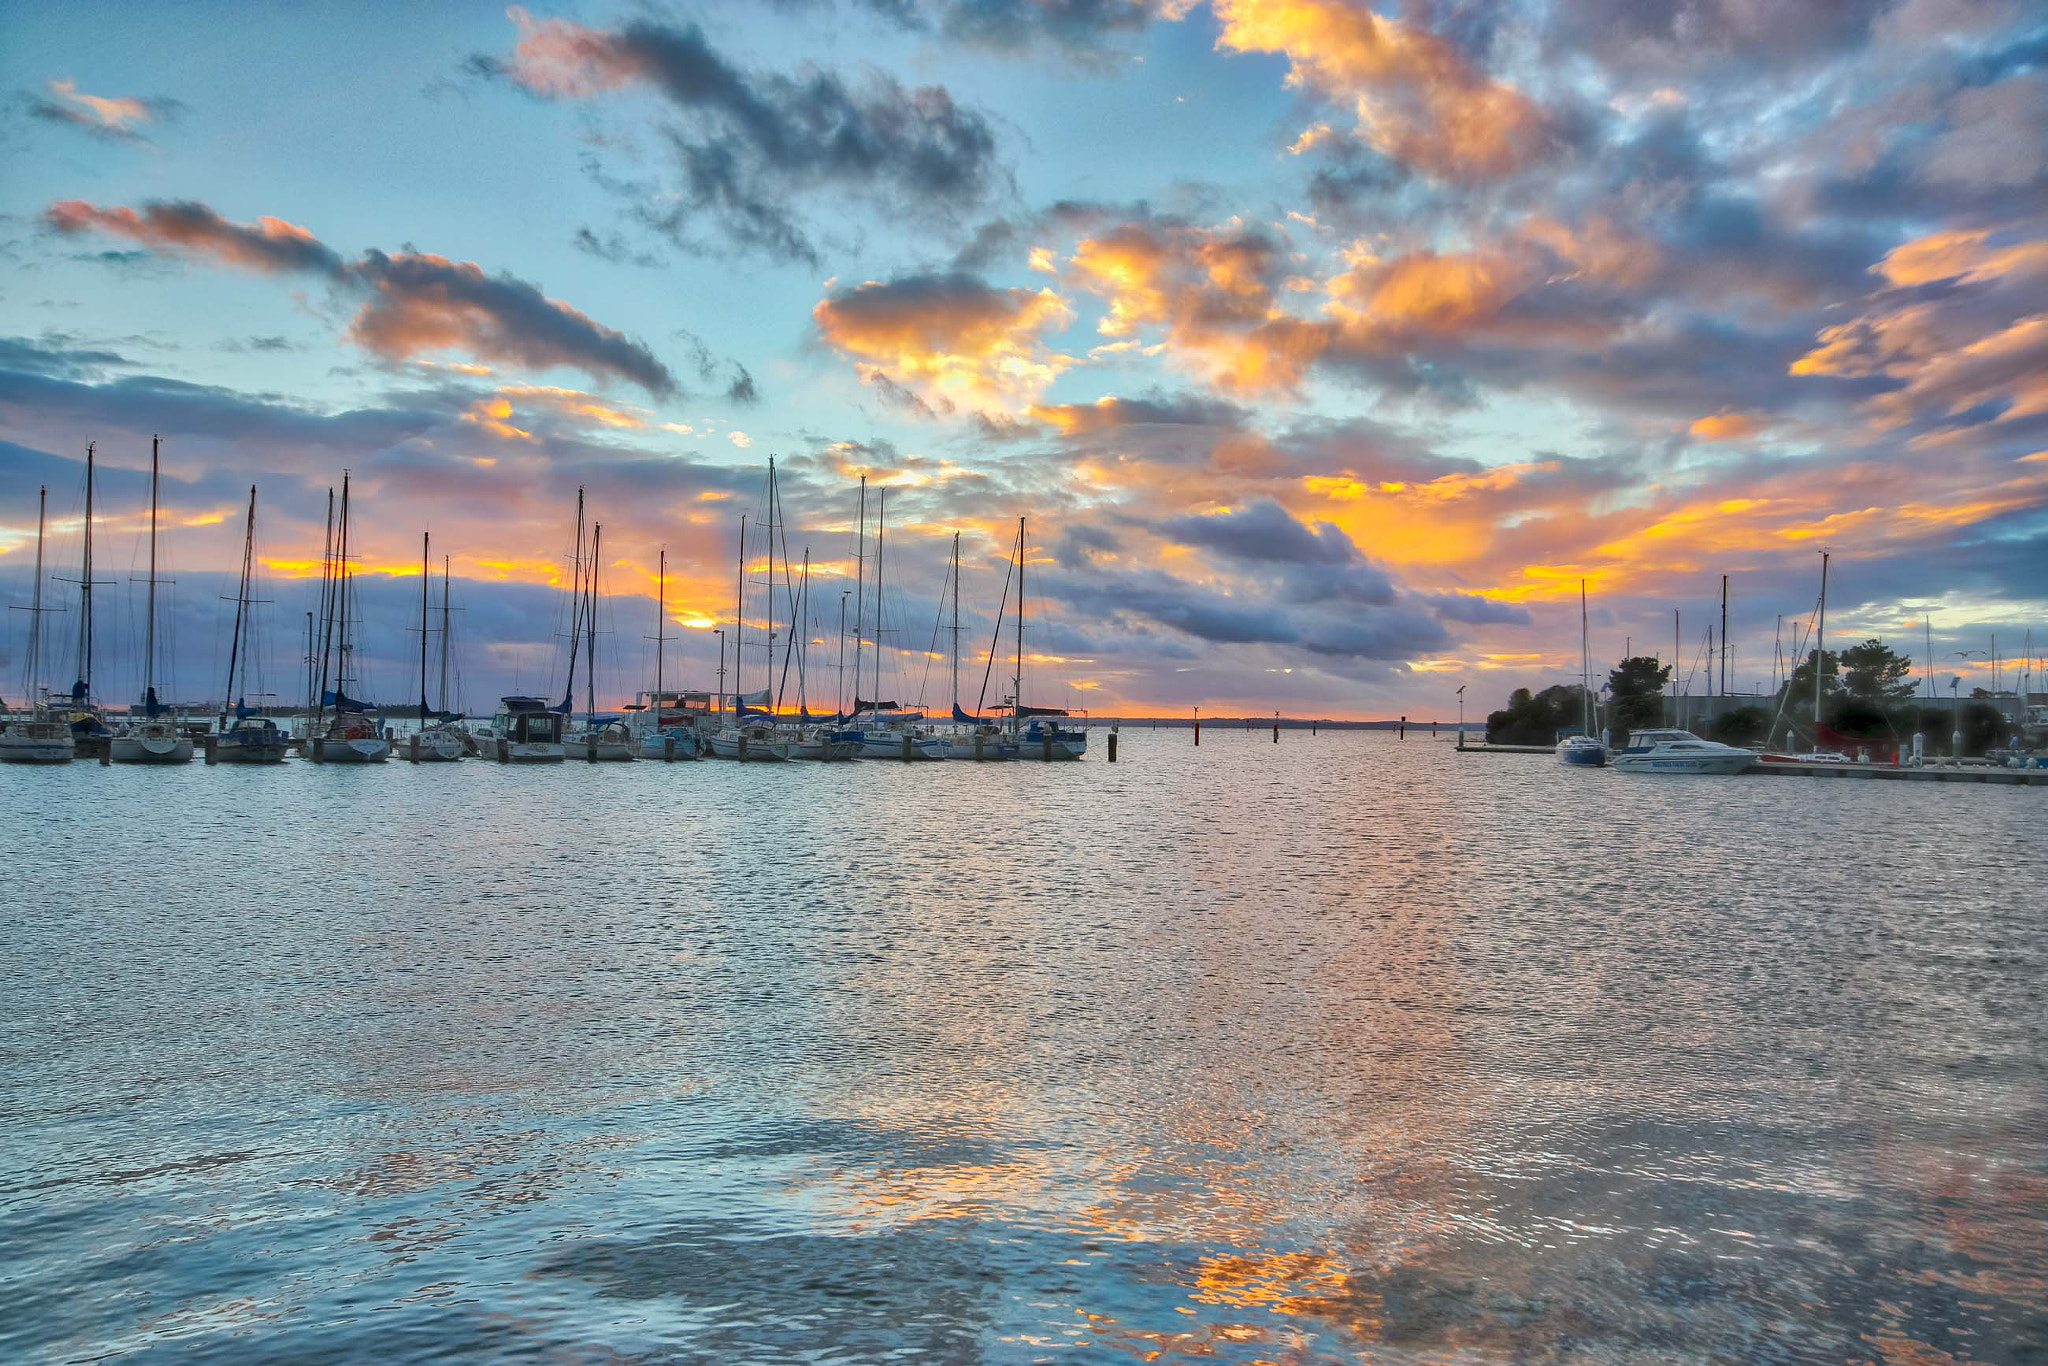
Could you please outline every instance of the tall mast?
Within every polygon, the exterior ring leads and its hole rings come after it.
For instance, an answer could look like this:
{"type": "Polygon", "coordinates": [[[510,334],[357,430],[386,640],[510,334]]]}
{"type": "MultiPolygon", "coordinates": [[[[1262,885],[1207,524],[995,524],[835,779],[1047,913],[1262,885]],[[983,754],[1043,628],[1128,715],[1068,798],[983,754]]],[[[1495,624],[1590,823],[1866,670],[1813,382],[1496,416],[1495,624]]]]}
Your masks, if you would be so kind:
{"type": "MultiPolygon", "coordinates": [[[[340,545],[335,532],[334,514],[335,508],[333,490],[329,490],[329,515],[328,552],[325,558],[327,580],[323,587],[323,619],[320,655],[320,684],[317,698],[316,729],[325,722],[327,686],[332,658],[340,583],[340,545]]],[[[346,513],[349,482],[349,472],[345,469],[341,504],[342,526],[346,526],[346,513]]],[[[337,679],[337,710],[341,690],[337,679]]]]}
{"type": "MultiPolygon", "coordinates": [[[[765,638],[766,654],[766,675],[773,683],[775,674],[773,651],[776,621],[775,596],[775,555],[777,483],[774,458],[771,454],[769,461],[766,506],[767,519],[764,536],[768,561],[767,588],[768,620],[765,638]]],[[[781,702],[781,689],[778,683],[770,705],[772,710],[779,710],[781,702]]]]}
{"type": "Polygon", "coordinates": [[[662,721],[663,699],[663,667],[665,647],[665,545],[659,551],[657,606],[657,650],[655,703],[655,729],[659,731],[662,721]]]}
{"type": "Polygon", "coordinates": [[[424,731],[428,714],[427,697],[427,641],[429,629],[430,532],[423,532],[422,557],[422,581],[419,670],[419,728],[424,731]]]}
{"type": "Polygon", "coordinates": [[[855,623],[855,667],[853,711],[857,713],[861,708],[859,695],[861,683],[862,659],[862,634],[864,619],[865,560],[864,553],[865,523],[865,501],[867,477],[864,473],[860,480],[856,544],[856,560],[857,572],[855,596],[856,600],[855,623]]]}
{"type": "Polygon", "coordinates": [[[1721,578],[1720,678],[1719,694],[1725,698],[1728,694],[1728,669],[1729,659],[1727,625],[1728,603],[1728,577],[1725,573],[1721,578]]]}
{"type": "Polygon", "coordinates": [[[838,608],[838,631],[837,654],[835,669],[835,720],[845,716],[844,701],[845,625],[846,592],[841,591],[838,608]]]}
{"type": "Polygon", "coordinates": [[[560,708],[565,717],[571,713],[577,660],[581,636],[583,531],[584,525],[584,487],[579,485],[572,566],[572,619],[570,625],[571,654],[569,658],[564,698],[560,708]]]}
{"type": "Polygon", "coordinates": [[[96,443],[89,443],[88,450],[84,508],[82,569],[80,583],[80,605],[78,678],[73,690],[75,702],[89,707],[92,696],[93,630],[92,596],[93,577],[92,538],[96,443]]]}
{"type": "Polygon", "coordinates": [[[37,711],[37,677],[39,672],[42,634],[41,617],[45,610],[42,605],[44,565],[44,541],[46,521],[47,487],[40,485],[36,560],[32,597],[25,680],[26,705],[32,717],[37,711]]]}
{"type": "Polygon", "coordinates": [[[251,582],[253,551],[253,525],[257,494],[256,486],[251,484],[250,501],[245,528],[245,543],[238,592],[225,691],[217,726],[222,732],[226,729],[228,713],[234,704],[236,675],[251,582]]]}
{"type": "Polygon", "coordinates": [[[875,672],[874,677],[875,702],[880,702],[883,647],[881,639],[885,606],[884,575],[884,550],[886,523],[886,502],[887,486],[883,485],[879,492],[877,543],[875,559],[876,571],[875,672]]]}
{"type": "Polygon", "coordinates": [[[1017,548],[1018,599],[1015,638],[1015,671],[1013,681],[1013,729],[1020,730],[1023,711],[1021,696],[1022,656],[1022,639],[1025,603],[1026,519],[1020,515],[1017,548]]]}
{"type": "Polygon", "coordinates": [[[1586,595],[1587,591],[1586,582],[1582,577],[1581,586],[1582,608],[1582,704],[1584,733],[1591,736],[1593,728],[1593,712],[1590,688],[1590,660],[1586,595]]]}
{"type": "Polygon", "coordinates": [[[155,623],[156,610],[157,536],[159,498],[159,455],[160,437],[153,435],[150,492],[150,540],[149,573],[146,602],[144,719],[155,718],[158,705],[153,684],[155,623]]]}
{"type": "Polygon", "coordinates": [[[350,620],[350,602],[352,582],[350,539],[351,507],[350,482],[346,471],[340,506],[337,540],[337,592],[338,636],[336,674],[337,713],[346,694],[346,685],[350,681],[352,656],[350,620]]]}
{"type": "MultiPolygon", "coordinates": [[[[320,631],[324,633],[328,629],[332,614],[333,539],[335,503],[334,489],[330,487],[328,491],[318,607],[320,631]]],[[[326,648],[323,640],[316,648],[316,635],[309,615],[308,644],[308,687],[307,708],[309,723],[324,716],[324,698],[326,678],[326,648]]]]}
{"type": "Polygon", "coordinates": [[[733,681],[732,696],[736,724],[739,719],[739,697],[743,690],[742,658],[744,625],[744,575],[746,563],[745,543],[747,515],[743,513],[740,524],[738,559],[736,573],[736,599],[734,631],[733,681]]]}
{"type": "Polygon", "coordinates": [[[955,711],[959,710],[959,661],[960,627],[959,620],[960,534],[956,531],[953,538],[952,553],[952,636],[951,669],[952,704],[955,711]]]}
{"type": "Polygon", "coordinates": [[[1824,631],[1825,623],[1825,601],[1829,551],[1821,550],[1823,560],[1814,653],[1815,679],[1813,722],[1816,728],[1815,744],[1818,748],[1818,727],[1821,721],[1824,631]]]}
{"type": "Polygon", "coordinates": [[[439,668],[439,688],[440,698],[438,712],[445,717],[448,710],[448,680],[450,649],[450,603],[449,599],[450,557],[444,554],[444,586],[439,668]]]}
{"type": "Polygon", "coordinates": [[[595,730],[594,682],[597,624],[598,574],[601,539],[601,524],[597,524],[593,530],[589,576],[588,598],[589,602],[587,619],[588,641],[585,664],[586,686],[586,725],[595,730]]]}

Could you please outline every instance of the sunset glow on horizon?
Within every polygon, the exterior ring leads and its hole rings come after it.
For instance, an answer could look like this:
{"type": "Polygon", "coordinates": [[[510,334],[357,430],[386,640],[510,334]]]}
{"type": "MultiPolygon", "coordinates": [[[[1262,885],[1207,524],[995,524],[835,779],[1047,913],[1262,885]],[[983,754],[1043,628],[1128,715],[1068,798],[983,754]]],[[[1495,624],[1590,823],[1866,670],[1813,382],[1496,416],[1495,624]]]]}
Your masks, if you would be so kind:
{"type": "MultiPolygon", "coordinates": [[[[1035,697],[1108,715],[1439,716],[1577,676],[1582,582],[1598,670],[1630,648],[1696,669],[1728,575],[1733,688],[1765,687],[1813,605],[1827,548],[1829,647],[1874,635],[1971,681],[2048,636],[2048,22],[2036,7],[1901,0],[1812,7],[1452,6],[1320,0],[1120,0],[1098,5],[801,0],[762,7],[445,7],[410,18],[404,43],[366,47],[355,12],[258,11],[221,33],[153,8],[24,9],[0,58],[9,164],[0,255],[0,587],[29,601],[40,486],[49,488],[45,594],[75,592],[86,443],[97,443],[96,559],[106,578],[105,694],[124,702],[138,673],[122,621],[146,552],[150,439],[160,433],[177,695],[217,696],[219,617],[254,483],[270,683],[290,698],[331,489],[349,472],[368,691],[402,701],[415,665],[423,532],[435,611],[447,555],[468,709],[550,684],[579,489],[603,535],[602,694],[614,705],[653,685],[657,554],[666,550],[667,686],[709,688],[746,579],[746,670],[767,678],[767,544],[760,539],[769,456],[777,463],[774,609],[786,640],[803,562],[810,707],[831,702],[840,613],[871,612],[879,526],[887,690],[942,712],[950,701],[950,553],[960,535],[961,673],[1007,677],[1012,641],[991,645],[1020,517],[1028,518],[1026,659],[1035,697]]],[[[52,617],[49,686],[69,686],[69,623],[52,617]]],[[[9,623],[0,697],[21,696],[19,623],[9,623]]]]}

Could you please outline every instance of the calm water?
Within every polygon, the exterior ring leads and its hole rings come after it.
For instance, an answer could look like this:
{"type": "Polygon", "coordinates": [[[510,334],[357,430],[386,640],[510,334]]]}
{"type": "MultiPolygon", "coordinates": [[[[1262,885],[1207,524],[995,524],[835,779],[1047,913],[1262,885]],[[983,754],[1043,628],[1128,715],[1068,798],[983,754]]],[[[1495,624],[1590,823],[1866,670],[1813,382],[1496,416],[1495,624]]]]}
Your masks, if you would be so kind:
{"type": "Polygon", "coordinates": [[[2048,793],[1982,786],[1627,777],[1366,734],[1267,737],[1128,732],[1121,763],[1070,765],[627,766],[0,770],[4,1028],[0,1033],[0,1360],[940,1362],[2041,1362],[2048,1350],[2048,793]]]}

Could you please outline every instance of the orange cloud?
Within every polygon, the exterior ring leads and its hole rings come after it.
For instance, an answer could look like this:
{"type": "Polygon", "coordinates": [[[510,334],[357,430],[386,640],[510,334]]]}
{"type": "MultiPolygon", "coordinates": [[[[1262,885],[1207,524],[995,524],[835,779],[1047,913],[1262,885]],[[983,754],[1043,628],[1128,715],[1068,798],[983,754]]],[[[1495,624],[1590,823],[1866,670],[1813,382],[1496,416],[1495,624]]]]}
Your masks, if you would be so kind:
{"type": "Polygon", "coordinates": [[[904,386],[938,406],[1004,413],[1027,405],[1075,360],[1042,344],[1042,333],[1065,326],[1074,316],[1067,302],[1051,289],[994,288],[966,275],[910,276],[887,282],[870,281],[823,299],[812,312],[823,339],[854,361],[863,378],[880,386],[904,386]]]}
{"type": "Polygon", "coordinates": [[[134,97],[100,97],[78,90],[74,82],[68,79],[52,79],[45,87],[56,103],[52,107],[63,120],[97,131],[132,137],[134,126],[156,121],[159,105],[134,97]]]}
{"type": "Polygon", "coordinates": [[[1222,26],[1217,45],[1230,51],[1280,53],[1290,61],[1289,83],[1351,105],[1360,137],[1377,151],[1439,180],[1480,180],[1509,174],[1532,161],[1548,142],[1548,118],[1535,100],[1473,66],[1451,43],[1436,34],[1340,0],[1218,0],[1214,7],[1222,26]]]}
{"type": "Polygon", "coordinates": [[[125,206],[99,207],[81,199],[55,201],[44,213],[44,222],[59,232],[73,234],[96,230],[159,249],[175,249],[240,267],[269,272],[308,270],[335,271],[341,266],[340,258],[304,228],[277,217],[261,216],[254,225],[226,221],[206,206],[192,201],[150,202],[140,212],[125,206]]]}
{"type": "Polygon", "coordinates": [[[1767,418],[1758,413],[1730,411],[1698,418],[1689,427],[1690,434],[1704,441],[1713,442],[1745,439],[1756,435],[1766,429],[1769,423],[1767,418]]]}

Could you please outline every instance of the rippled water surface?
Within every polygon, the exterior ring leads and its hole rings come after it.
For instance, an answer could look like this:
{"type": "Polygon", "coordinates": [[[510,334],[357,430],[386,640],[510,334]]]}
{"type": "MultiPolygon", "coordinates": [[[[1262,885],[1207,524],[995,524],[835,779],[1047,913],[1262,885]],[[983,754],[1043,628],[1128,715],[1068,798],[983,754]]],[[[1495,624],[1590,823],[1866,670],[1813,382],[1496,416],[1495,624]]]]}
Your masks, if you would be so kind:
{"type": "Polygon", "coordinates": [[[0,1361],[776,1361],[2041,1362],[2048,1337],[2048,793],[2000,787],[1624,776],[1369,734],[1265,734],[1127,731],[1118,765],[618,766],[0,770],[4,1026],[0,1026],[0,1361]]]}

